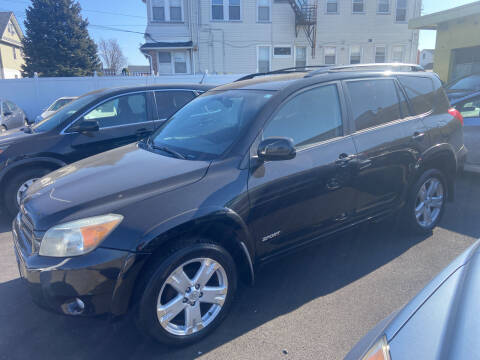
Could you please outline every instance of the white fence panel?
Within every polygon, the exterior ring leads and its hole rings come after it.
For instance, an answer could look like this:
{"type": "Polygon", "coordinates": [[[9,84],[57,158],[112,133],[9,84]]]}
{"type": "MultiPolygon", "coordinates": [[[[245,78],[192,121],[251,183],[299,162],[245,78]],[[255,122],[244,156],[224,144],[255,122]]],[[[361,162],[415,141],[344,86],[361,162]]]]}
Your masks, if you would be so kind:
{"type": "MultiPolygon", "coordinates": [[[[30,120],[34,120],[37,115],[38,115],[57,98],[65,96],[79,96],[91,91],[106,88],[128,86],[162,84],[181,83],[200,83],[204,75],[193,75],[157,76],[134,76],[100,77],[36,78],[10,79],[4,79],[0,80],[0,98],[12,101],[24,110],[30,120]]],[[[207,75],[204,79],[203,83],[208,84],[219,85],[231,82],[244,75],[207,75]]]]}

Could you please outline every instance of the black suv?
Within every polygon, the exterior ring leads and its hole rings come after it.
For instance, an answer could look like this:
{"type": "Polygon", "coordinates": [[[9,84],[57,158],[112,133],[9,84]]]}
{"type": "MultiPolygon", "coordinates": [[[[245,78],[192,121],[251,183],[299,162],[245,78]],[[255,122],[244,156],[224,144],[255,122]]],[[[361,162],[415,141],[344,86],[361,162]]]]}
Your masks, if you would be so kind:
{"type": "Polygon", "coordinates": [[[88,93],[67,105],[51,116],[30,127],[0,133],[0,186],[3,190],[0,200],[12,217],[18,212],[18,204],[26,189],[37,179],[52,171],[75,161],[124,145],[137,141],[149,135],[180,108],[200,94],[212,88],[211,85],[185,84],[181,85],[142,86],[107,89],[88,93]]]}
{"type": "Polygon", "coordinates": [[[60,169],[37,181],[27,192],[13,226],[14,242],[21,275],[27,283],[36,302],[47,308],[69,315],[122,314],[130,309],[135,312],[140,328],[158,340],[170,344],[185,344],[198,340],[217,326],[231,306],[239,278],[251,284],[259,264],[304,245],[317,242],[333,233],[402,210],[409,228],[418,232],[429,232],[441,219],[446,200],[453,199],[456,173],[465,155],[461,117],[451,109],[437,75],[422,72],[360,71],[326,68],[313,71],[287,71],[283,74],[254,78],[225,85],[205,93],[180,110],[148,139],[80,161],[60,169]]]}

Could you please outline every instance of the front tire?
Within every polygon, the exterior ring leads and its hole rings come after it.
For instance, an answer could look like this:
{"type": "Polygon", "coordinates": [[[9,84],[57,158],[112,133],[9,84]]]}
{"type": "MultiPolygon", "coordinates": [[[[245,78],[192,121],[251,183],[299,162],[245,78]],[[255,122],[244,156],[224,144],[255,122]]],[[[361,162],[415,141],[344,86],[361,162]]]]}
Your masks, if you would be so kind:
{"type": "Polygon", "coordinates": [[[405,210],[406,219],[410,230],[415,233],[425,235],[430,233],[438,224],[443,216],[447,195],[447,184],[444,176],[439,170],[433,169],[429,169],[423,173],[413,186],[408,199],[405,210]]]}
{"type": "Polygon", "coordinates": [[[182,248],[174,250],[166,257],[157,260],[146,273],[145,286],[136,307],[137,324],[141,330],[158,341],[168,345],[179,346],[193,343],[204,337],[214,330],[226,316],[232,303],[236,289],[237,273],[234,260],[226,250],[217,244],[207,243],[193,243],[182,248]]]}

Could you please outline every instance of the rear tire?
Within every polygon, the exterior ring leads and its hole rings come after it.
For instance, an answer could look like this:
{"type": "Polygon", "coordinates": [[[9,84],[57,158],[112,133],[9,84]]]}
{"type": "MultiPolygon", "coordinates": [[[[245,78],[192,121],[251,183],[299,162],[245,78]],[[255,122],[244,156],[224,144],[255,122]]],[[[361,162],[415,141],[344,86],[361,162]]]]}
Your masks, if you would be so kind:
{"type": "Polygon", "coordinates": [[[219,245],[205,242],[196,243],[192,242],[179,249],[174,249],[166,256],[160,258],[150,265],[142,279],[143,283],[137,291],[136,320],[139,329],[156,340],[167,345],[180,346],[193,343],[208,335],[220,324],[227,314],[231,306],[236,289],[237,277],[235,262],[229,253],[219,245]]]}
{"type": "Polygon", "coordinates": [[[424,235],[430,234],[440,221],[443,215],[447,196],[447,183],[443,174],[438,169],[429,169],[424,172],[415,183],[411,189],[404,211],[404,216],[408,225],[408,230],[414,233],[424,235]]]}
{"type": "Polygon", "coordinates": [[[4,199],[4,203],[8,214],[13,217],[18,213],[19,209],[19,205],[17,201],[17,196],[20,189],[23,185],[34,179],[38,179],[51,172],[52,170],[45,168],[38,167],[34,168],[26,169],[14,175],[9,179],[7,180],[7,184],[5,188],[4,199]]]}

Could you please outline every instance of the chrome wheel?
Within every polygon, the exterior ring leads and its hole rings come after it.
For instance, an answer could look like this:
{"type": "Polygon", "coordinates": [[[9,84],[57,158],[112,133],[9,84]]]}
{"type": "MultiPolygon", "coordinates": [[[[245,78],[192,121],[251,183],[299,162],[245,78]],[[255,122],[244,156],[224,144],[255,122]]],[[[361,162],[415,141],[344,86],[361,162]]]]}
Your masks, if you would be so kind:
{"type": "Polygon", "coordinates": [[[416,219],[419,225],[425,228],[432,226],[436,222],[440,215],[444,201],[444,189],[442,183],[438,178],[432,177],[425,181],[420,188],[417,194],[415,206],[415,213],[416,219]]]}
{"type": "Polygon", "coordinates": [[[33,178],[24,182],[18,189],[16,199],[17,199],[17,203],[20,207],[20,203],[25,193],[28,189],[34,182],[38,180],[38,178],[33,178]]]}
{"type": "Polygon", "coordinates": [[[157,317],[162,327],[171,334],[182,336],[190,335],[200,331],[211,323],[219,314],[225,301],[228,290],[228,280],[224,268],[215,260],[208,258],[197,258],[184,263],[171,273],[161,288],[157,302],[157,317]]]}

